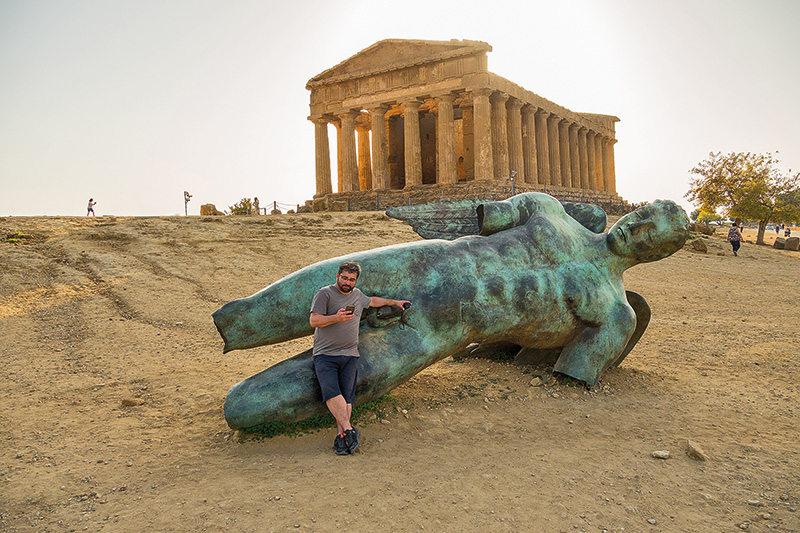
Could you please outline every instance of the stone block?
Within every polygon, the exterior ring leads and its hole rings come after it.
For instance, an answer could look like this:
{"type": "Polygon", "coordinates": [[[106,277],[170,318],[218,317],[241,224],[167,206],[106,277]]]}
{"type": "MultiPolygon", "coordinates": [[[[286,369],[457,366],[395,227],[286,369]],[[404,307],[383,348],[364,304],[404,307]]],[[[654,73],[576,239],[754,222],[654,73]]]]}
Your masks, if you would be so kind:
{"type": "Polygon", "coordinates": [[[780,237],[776,237],[774,244],[773,243],[773,248],[778,249],[784,249],[785,247],[786,241],[784,238],[780,237]]]}
{"type": "Polygon", "coordinates": [[[703,253],[707,253],[708,249],[704,239],[702,238],[697,238],[692,241],[691,240],[692,250],[703,253]]]}
{"type": "Polygon", "coordinates": [[[215,215],[224,215],[223,212],[217,210],[214,204],[209,203],[201,205],[200,210],[200,215],[204,216],[215,215]]]}
{"type": "Polygon", "coordinates": [[[312,203],[312,208],[313,212],[319,212],[328,210],[328,202],[326,197],[318,197],[320,198],[315,198],[311,201],[312,203]]]}
{"type": "Polygon", "coordinates": [[[690,226],[690,231],[700,233],[706,235],[713,235],[715,232],[715,228],[707,224],[703,223],[692,223],[690,226]]]}
{"type": "Polygon", "coordinates": [[[790,237],[785,240],[785,244],[784,248],[787,250],[797,251],[800,250],[800,237],[790,237]]]}

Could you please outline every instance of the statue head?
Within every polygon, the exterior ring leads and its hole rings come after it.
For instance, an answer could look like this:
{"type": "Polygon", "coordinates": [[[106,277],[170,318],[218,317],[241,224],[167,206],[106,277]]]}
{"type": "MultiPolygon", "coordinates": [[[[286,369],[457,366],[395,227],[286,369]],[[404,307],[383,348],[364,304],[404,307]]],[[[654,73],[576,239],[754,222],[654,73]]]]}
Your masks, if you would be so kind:
{"type": "Polygon", "coordinates": [[[671,255],[683,246],[689,235],[689,220],[684,210],[673,201],[665,200],[656,200],[655,202],[641,207],[619,219],[607,233],[607,243],[611,252],[618,256],[632,259],[635,263],[655,261],[671,255]]]}

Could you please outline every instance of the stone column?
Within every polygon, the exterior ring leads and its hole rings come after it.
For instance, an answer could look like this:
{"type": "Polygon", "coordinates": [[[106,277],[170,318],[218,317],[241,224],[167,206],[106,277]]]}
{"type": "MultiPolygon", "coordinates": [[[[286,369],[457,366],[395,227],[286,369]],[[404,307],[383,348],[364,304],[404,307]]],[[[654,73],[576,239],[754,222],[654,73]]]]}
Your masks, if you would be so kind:
{"type": "Polygon", "coordinates": [[[547,121],[547,133],[549,145],[550,185],[561,186],[561,166],[559,144],[559,136],[558,125],[561,120],[557,115],[551,114],[547,121]]]}
{"type": "Polygon", "coordinates": [[[595,161],[596,183],[596,188],[601,191],[604,190],[603,159],[602,161],[602,141],[603,137],[599,133],[595,137],[595,161]]]}
{"type": "Polygon", "coordinates": [[[537,150],[537,170],[538,178],[537,183],[547,186],[550,182],[550,165],[549,146],[547,130],[547,121],[550,113],[541,109],[539,109],[535,116],[535,127],[537,150]]]}
{"type": "Polygon", "coordinates": [[[337,147],[337,192],[343,192],[343,180],[342,157],[342,136],[341,121],[337,116],[333,123],[336,129],[337,147]]]}
{"type": "Polygon", "coordinates": [[[571,187],[577,189],[581,188],[580,161],[578,135],[579,126],[572,122],[569,126],[570,165],[571,169],[571,187]]]}
{"type": "Polygon", "coordinates": [[[597,190],[596,173],[596,157],[595,153],[596,143],[595,144],[596,134],[594,131],[589,130],[587,137],[587,163],[588,175],[588,188],[593,191],[597,190]]]}
{"type": "Polygon", "coordinates": [[[489,97],[492,91],[488,88],[478,88],[470,90],[473,99],[474,131],[474,140],[475,176],[475,180],[489,180],[493,178],[494,170],[492,147],[491,122],[491,111],[489,97]]]}
{"type": "Polygon", "coordinates": [[[494,179],[503,181],[509,177],[508,140],[507,129],[507,117],[505,104],[510,95],[504,93],[496,92],[491,97],[491,118],[492,140],[494,171],[494,179]]]}
{"type": "Polygon", "coordinates": [[[324,195],[332,192],[330,154],[327,121],[325,118],[318,116],[308,118],[314,123],[315,129],[315,158],[316,180],[316,195],[324,195]]]}
{"type": "Polygon", "coordinates": [[[416,99],[412,99],[401,103],[403,109],[404,123],[404,141],[405,163],[405,186],[408,187],[422,184],[422,172],[421,145],[419,125],[419,107],[422,102],[416,99]]]}
{"type": "Polygon", "coordinates": [[[509,172],[516,171],[515,181],[521,182],[525,182],[525,169],[523,149],[522,124],[521,108],[523,104],[519,99],[510,99],[507,105],[507,121],[509,156],[509,172]]]}
{"type": "Polygon", "coordinates": [[[387,160],[388,156],[386,141],[386,128],[385,113],[390,107],[386,105],[380,105],[369,109],[372,134],[371,139],[373,188],[380,189],[390,189],[390,184],[388,166],[387,160]]]}
{"type": "Polygon", "coordinates": [[[455,130],[453,104],[455,100],[455,95],[449,93],[436,96],[438,112],[437,119],[437,150],[438,176],[437,183],[444,184],[452,184],[457,182],[455,135],[455,130]]]}
{"type": "Polygon", "coordinates": [[[342,169],[342,192],[359,191],[359,184],[357,154],[355,135],[355,119],[358,113],[351,110],[338,114],[341,121],[341,133],[340,138],[342,153],[341,151],[342,169]]]}
{"type": "Polygon", "coordinates": [[[615,165],[614,145],[616,144],[617,140],[615,139],[610,139],[608,146],[609,159],[610,181],[610,192],[616,194],[617,192],[616,186],[615,165]]]}
{"type": "Polygon", "coordinates": [[[370,138],[369,134],[370,126],[367,121],[369,120],[367,116],[361,114],[357,120],[356,127],[358,146],[358,163],[359,185],[359,190],[371,190],[373,187],[371,156],[370,155],[370,138]]]}
{"type": "Polygon", "coordinates": [[[602,143],[603,177],[603,190],[607,192],[611,192],[611,177],[609,155],[609,150],[610,140],[604,137],[602,143]]]}
{"type": "Polygon", "coordinates": [[[589,130],[584,127],[580,127],[578,134],[578,150],[580,165],[580,188],[583,190],[589,190],[588,152],[587,151],[587,135],[589,130]]]}
{"type": "Polygon", "coordinates": [[[522,109],[523,143],[523,156],[525,172],[524,177],[526,183],[537,184],[537,160],[535,126],[535,119],[536,107],[526,104],[522,109]]]}
{"type": "Polygon", "coordinates": [[[559,133],[561,184],[562,187],[571,187],[571,167],[570,160],[571,156],[569,142],[569,126],[570,122],[565,118],[558,123],[559,133]]]}

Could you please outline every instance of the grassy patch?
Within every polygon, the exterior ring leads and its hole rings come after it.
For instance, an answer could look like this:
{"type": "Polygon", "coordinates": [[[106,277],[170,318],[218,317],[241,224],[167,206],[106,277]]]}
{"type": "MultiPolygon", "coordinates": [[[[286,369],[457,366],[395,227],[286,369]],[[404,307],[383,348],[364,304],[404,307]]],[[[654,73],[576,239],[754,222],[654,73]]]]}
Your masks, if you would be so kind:
{"type": "MultiPolygon", "coordinates": [[[[294,423],[270,422],[242,429],[241,433],[242,439],[248,438],[258,440],[269,438],[279,435],[298,436],[319,431],[320,429],[335,426],[335,419],[331,414],[327,413],[322,415],[317,415],[294,423]]],[[[389,409],[396,406],[397,400],[388,393],[373,401],[353,408],[352,421],[357,422],[364,419],[368,413],[373,412],[380,418],[385,418],[389,409]]]]}
{"type": "Polygon", "coordinates": [[[13,244],[25,242],[33,238],[33,235],[26,234],[20,231],[16,231],[5,236],[5,240],[10,243],[15,243],[13,244]]]}

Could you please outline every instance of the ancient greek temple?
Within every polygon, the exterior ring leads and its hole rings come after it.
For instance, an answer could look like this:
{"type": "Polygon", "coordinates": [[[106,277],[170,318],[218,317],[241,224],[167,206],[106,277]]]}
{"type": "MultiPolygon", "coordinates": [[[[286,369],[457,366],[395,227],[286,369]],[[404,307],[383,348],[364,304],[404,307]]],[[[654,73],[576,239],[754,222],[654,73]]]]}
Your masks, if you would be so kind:
{"type": "MultiPolygon", "coordinates": [[[[497,186],[507,187],[513,175],[517,191],[539,190],[573,199],[621,202],[616,193],[614,154],[616,116],[574,112],[549,101],[487,70],[487,53],[493,49],[485,42],[465,40],[438,41],[389,39],[378,42],[311,79],[305,87],[310,90],[310,120],[315,124],[316,179],[315,210],[331,208],[328,204],[337,198],[364,200],[364,191],[375,191],[390,199],[395,191],[405,191],[405,199],[414,196],[416,204],[447,190],[447,198],[466,197],[497,186]],[[333,186],[329,124],[336,126],[336,190],[333,186]]],[[[402,203],[394,193],[394,203],[402,203]]]]}

